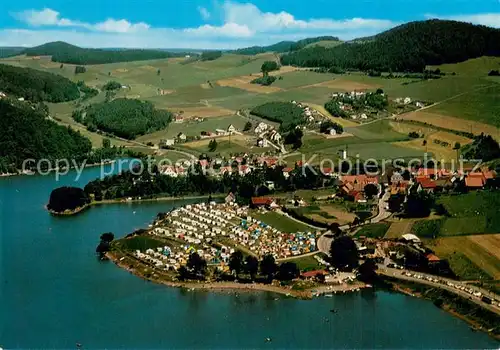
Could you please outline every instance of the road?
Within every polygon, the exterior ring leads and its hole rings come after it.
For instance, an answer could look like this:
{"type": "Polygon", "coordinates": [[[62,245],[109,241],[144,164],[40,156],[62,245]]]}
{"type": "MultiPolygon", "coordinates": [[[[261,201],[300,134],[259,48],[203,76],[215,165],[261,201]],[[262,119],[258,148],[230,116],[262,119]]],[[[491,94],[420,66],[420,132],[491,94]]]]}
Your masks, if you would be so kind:
{"type": "Polygon", "coordinates": [[[500,296],[479,287],[469,285],[464,282],[454,280],[428,274],[417,272],[388,268],[380,264],[377,273],[379,274],[395,278],[419,283],[439,288],[451,292],[471,301],[484,308],[497,314],[500,314],[500,308],[498,305],[488,304],[482,301],[481,297],[477,297],[468,293],[468,292],[460,290],[451,286],[447,285],[447,283],[451,283],[457,285],[473,290],[489,297],[493,299],[500,300],[500,296]],[[418,278],[407,276],[403,273],[417,274],[423,276],[423,278],[418,278]],[[427,280],[426,277],[439,280],[441,282],[436,282],[427,280]]]}
{"type": "Polygon", "coordinates": [[[386,191],[378,203],[378,212],[377,216],[376,216],[369,221],[372,223],[377,223],[388,218],[393,214],[389,213],[386,208],[388,199],[390,198],[390,192],[386,191]]]}

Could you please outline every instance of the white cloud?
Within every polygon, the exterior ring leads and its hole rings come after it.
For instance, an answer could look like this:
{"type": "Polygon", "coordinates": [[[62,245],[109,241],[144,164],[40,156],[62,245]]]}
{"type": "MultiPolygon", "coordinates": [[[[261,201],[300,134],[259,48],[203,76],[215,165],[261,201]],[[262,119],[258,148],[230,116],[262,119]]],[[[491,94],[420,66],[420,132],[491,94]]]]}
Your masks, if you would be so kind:
{"type": "Polygon", "coordinates": [[[425,17],[430,19],[431,18],[453,20],[483,25],[496,28],[500,28],[500,13],[484,13],[480,14],[467,14],[446,16],[442,16],[431,14],[426,14],[425,17]]]}
{"type": "Polygon", "coordinates": [[[301,20],[297,19],[291,14],[283,11],[278,13],[263,12],[253,4],[249,3],[238,3],[230,1],[226,1],[223,6],[225,21],[247,26],[254,31],[266,32],[267,31],[306,30],[332,30],[345,31],[366,29],[377,30],[385,30],[398,24],[388,20],[355,18],[339,20],[325,19],[319,19],[301,20]]]}
{"type": "Polygon", "coordinates": [[[45,26],[70,27],[83,28],[89,30],[106,32],[127,33],[150,29],[149,25],[143,22],[135,23],[131,23],[125,19],[117,20],[110,18],[103,22],[92,24],[59,17],[60,13],[52,9],[46,8],[42,10],[28,10],[14,14],[14,17],[34,27],[45,26]]]}
{"type": "Polygon", "coordinates": [[[141,31],[147,31],[150,27],[147,23],[141,22],[133,24],[124,19],[120,20],[108,19],[106,21],[96,24],[92,26],[95,30],[100,31],[106,32],[127,33],[141,31]]]}
{"type": "Polygon", "coordinates": [[[324,35],[338,36],[343,39],[351,39],[356,37],[372,35],[398,24],[388,20],[355,18],[337,20],[327,19],[297,19],[291,14],[283,11],[275,13],[261,11],[258,7],[250,3],[237,3],[230,1],[214,5],[213,14],[203,7],[196,8],[204,20],[220,18],[221,24],[205,24],[197,27],[176,29],[153,27],[143,22],[133,23],[125,19],[117,19],[109,18],[99,23],[90,23],[62,17],[60,13],[53,9],[29,10],[14,14],[16,18],[36,29],[0,30],[0,45],[38,45],[48,41],[63,40],[79,46],[106,47],[133,47],[156,48],[166,47],[197,48],[234,48],[257,45],[267,45],[283,40],[296,40],[308,37],[324,35]],[[45,27],[42,31],[39,27],[45,27]]]}
{"type": "Polygon", "coordinates": [[[197,9],[201,16],[203,20],[207,20],[210,19],[211,15],[209,11],[204,7],[199,6],[197,9]]]}
{"type": "Polygon", "coordinates": [[[32,26],[43,26],[47,25],[58,26],[73,26],[79,24],[67,19],[59,17],[60,13],[49,8],[45,8],[39,11],[35,10],[28,10],[13,14],[15,15],[13,16],[22,21],[27,23],[32,26]]]}
{"type": "Polygon", "coordinates": [[[245,25],[241,25],[234,23],[227,23],[221,26],[204,25],[196,28],[188,28],[183,31],[189,33],[200,36],[215,36],[238,37],[251,37],[254,33],[245,25]]]}

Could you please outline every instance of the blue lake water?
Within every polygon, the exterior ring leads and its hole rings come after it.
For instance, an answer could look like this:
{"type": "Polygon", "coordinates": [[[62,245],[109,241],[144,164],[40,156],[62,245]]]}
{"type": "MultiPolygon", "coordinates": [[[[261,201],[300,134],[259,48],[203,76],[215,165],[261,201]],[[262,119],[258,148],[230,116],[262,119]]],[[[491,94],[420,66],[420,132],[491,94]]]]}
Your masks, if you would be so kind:
{"type": "Polygon", "coordinates": [[[394,293],[382,292],[363,292],[307,301],[289,299],[267,293],[231,293],[187,292],[143,281],[109,262],[98,262],[94,253],[100,234],[109,231],[121,236],[150,223],[156,214],[183,202],[168,202],[95,206],[75,217],[51,217],[44,208],[52,189],[64,185],[82,186],[99,175],[99,168],[88,168],[76,183],[72,173],[56,183],[54,176],[25,176],[0,179],[0,347],[7,348],[74,348],[77,341],[87,348],[381,348],[498,348],[498,342],[482,333],[471,332],[467,324],[439,309],[429,302],[394,293]],[[328,311],[333,308],[339,310],[335,315],[328,311]],[[273,342],[264,342],[268,336],[273,342]]]}

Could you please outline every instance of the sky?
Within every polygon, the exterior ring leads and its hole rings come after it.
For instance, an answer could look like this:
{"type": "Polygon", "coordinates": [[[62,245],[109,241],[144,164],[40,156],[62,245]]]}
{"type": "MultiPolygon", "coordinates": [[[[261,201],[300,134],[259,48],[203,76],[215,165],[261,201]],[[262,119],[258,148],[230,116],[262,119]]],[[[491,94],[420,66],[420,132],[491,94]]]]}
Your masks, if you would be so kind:
{"type": "Polygon", "coordinates": [[[233,0],[64,0],[36,0],[8,1],[0,1],[0,46],[34,46],[53,41],[64,41],[83,47],[170,48],[209,49],[229,49],[260,45],[268,45],[284,40],[296,40],[308,37],[327,35],[337,36],[344,40],[373,35],[406,22],[434,18],[458,20],[500,28],[500,0],[248,0],[249,2],[233,0]]]}

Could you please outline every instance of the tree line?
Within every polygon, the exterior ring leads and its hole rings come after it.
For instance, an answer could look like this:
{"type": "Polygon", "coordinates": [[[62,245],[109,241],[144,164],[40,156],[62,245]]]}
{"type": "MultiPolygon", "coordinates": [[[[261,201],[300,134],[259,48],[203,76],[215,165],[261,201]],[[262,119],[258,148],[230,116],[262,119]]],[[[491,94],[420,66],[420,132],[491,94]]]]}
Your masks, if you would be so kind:
{"type": "Polygon", "coordinates": [[[12,95],[36,102],[43,101],[52,102],[56,103],[74,100],[80,97],[80,92],[76,84],[68,79],[62,76],[28,68],[23,68],[0,64],[0,90],[8,95],[12,95]]]}
{"type": "Polygon", "coordinates": [[[343,69],[407,72],[423,72],[426,66],[460,62],[473,58],[484,56],[500,56],[500,30],[456,21],[428,20],[408,23],[389,30],[361,43],[345,43],[332,48],[321,47],[317,46],[296,51],[282,56],[280,61],[284,65],[290,65],[306,67],[339,67],[343,69]]]}
{"type": "Polygon", "coordinates": [[[52,61],[56,62],[80,65],[103,64],[109,63],[137,61],[168,58],[173,57],[184,57],[187,53],[175,53],[157,50],[133,49],[121,49],[117,50],[105,49],[97,49],[83,48],[63,42],[51,42],[43,45],[27,49],[23,52],[28,56],[52,56],[52,61]]]}
{"type": "Polygon", "coordinates": [[[194,164],[192,169],[188,169],[186,176],[173,177],[162,174],[155,164],[151,166],[151,171],[145,171],[140,175],[135,175],[130,171],[89,182],[84,189],[89,196],[93,194],[97,200],[106,199],[115,199],[131,197],[152,198],[159,195],[180,197],[190,195],[203,195],[233,192],[241,202],[248,202],[252,196],[268,195],[272,192],[265,186],[265,181],[273,181],[277,191],[292,191],[298,189],[310,189],[333,186],[336,180],[324,176],[318,169],[312,170],[308,167],[294,169],[286,179],[283,173],[283,166],[272,168],[265,167],[256,169],[242,177],[237,171],[230,174],[226,172],[222,177],[211,176],[208,172],[204,172],[199,164],[194,164]]]}
{"type": "Polygon", "coordinates": [[[321,41],[340,41],[339,37],[329,36],[320,36],[318,37],[308,38],[297,41],[282,41],[275,44],[270,45],[266,46],[255,46],[239,49],[232,51],[233,53],[245,55],[254,55],[262,53],[271,52],[283,53],[291,51],[296,51],[302,49],[306,46],[313,43],[321,41]]]}

